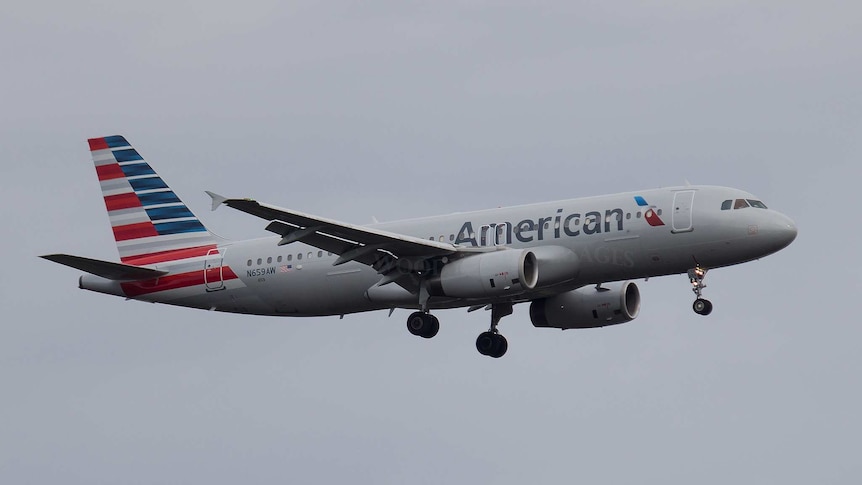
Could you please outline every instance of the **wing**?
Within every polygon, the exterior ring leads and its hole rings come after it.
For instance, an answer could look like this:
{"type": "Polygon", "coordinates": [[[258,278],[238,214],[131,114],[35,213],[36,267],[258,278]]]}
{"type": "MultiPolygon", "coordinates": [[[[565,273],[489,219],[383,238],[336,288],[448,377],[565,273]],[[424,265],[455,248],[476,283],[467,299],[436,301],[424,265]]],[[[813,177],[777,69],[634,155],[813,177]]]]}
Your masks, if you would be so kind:
{"type": "Polygon", "coordinates": [[[418,281],[415,277],[416,273],[424,270],[426,261],[444,257],[457,257],[478,252],[486,252],[490,248],[462,248],[454,245],[342,222],[261,203],[251,199],[230,199],[207,191],[213,200],[213,211],[222,204],[269,221],[266,230],[282,236],[279,246],[298,241],[340,255],[333,265],[338,265],[351,261],[356,261],[372,267],[382,275],[380,285],[396,282],[412,292],[418,291],[418,281]]]}

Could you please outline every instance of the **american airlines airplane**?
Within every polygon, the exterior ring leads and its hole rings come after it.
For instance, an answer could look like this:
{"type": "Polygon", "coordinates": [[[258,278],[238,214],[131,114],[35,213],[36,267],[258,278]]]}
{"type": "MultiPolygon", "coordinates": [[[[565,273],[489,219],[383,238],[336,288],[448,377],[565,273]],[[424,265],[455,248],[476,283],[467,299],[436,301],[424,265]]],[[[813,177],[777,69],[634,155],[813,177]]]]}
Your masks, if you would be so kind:
{"type": "Polygon", "coordinates": [[[428,339],[438,334],[439,322],[431,310],[460,307],[490,310],[491,327],[477,337],[476,348],[481,354],[499,359],[509,346],[497,327],[502,317],[512,314],[514,304],[530,303],[530,320],[537,327],[563,329],[592,328],[629,322],[639,315],[640,293],[632,279],[686,273],[696,296],[692,309],[699,315],[709,315],[713,304],[702,297],[707,270],[755,260],[788,246],[798,234],[794,222],[749,193],[732,188],[709,186],[683,186],[543,203],[360,226],[241,198],[229,198],[210,192],[213,210],[222,205],[262,218],[273,237],[230,242],[210,232],[122,135],[88,140],[122,264],[59,253],[41,257],[88,273],[79,278],[79,288],[131,299],[226,312],[279,316],[322,316],[401,308],[416,310],[406,319],[409,333],[428,339]]]}

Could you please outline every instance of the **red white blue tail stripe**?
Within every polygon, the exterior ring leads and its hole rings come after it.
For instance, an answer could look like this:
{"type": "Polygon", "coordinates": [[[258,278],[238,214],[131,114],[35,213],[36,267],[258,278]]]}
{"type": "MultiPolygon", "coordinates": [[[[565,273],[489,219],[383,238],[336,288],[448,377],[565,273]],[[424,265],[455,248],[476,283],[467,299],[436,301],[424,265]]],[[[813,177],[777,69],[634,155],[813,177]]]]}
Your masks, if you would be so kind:
{"type": "Polygon", "coordinates": [[[122,135],[88,139],[88,141],[121,260],[125,263],[140,265],[200,256],[217,247],[217,240],[122,135]]]}

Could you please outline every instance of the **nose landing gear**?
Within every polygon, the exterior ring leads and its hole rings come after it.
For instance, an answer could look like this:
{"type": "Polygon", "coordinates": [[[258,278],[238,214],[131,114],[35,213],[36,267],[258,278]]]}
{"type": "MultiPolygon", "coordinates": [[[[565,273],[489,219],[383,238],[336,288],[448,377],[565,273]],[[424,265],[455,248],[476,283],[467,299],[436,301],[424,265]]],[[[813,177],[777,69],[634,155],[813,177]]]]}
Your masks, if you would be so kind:
{"type": "Polygon", "coordinates": [[[696,295],[697,297],[692,306],[694,312],[704,316],[709,315],[713,309],[713,305],[709,300],[702,298],[702,290],[706,287],[704,281],[707,271],[708,270],[697,265],[696,267],[688,271],[688,276],[692,285],[692,290],[696,295]]]}

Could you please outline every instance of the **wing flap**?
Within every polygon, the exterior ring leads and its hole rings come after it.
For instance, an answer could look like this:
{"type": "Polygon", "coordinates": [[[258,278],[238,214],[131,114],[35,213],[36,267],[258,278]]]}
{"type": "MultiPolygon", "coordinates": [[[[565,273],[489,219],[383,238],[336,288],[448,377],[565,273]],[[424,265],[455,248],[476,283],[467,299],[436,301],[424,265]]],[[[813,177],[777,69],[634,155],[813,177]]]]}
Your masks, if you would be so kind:
{"type": "Polygon", "coordinates": [[[64,254],[51,254],[40,256],[41,258],[67,266],[108,279],[116,281],[125,281],[146,280],[156,278],[168,274],[168,271],[153,269],[111,262],[64,254]]]}

